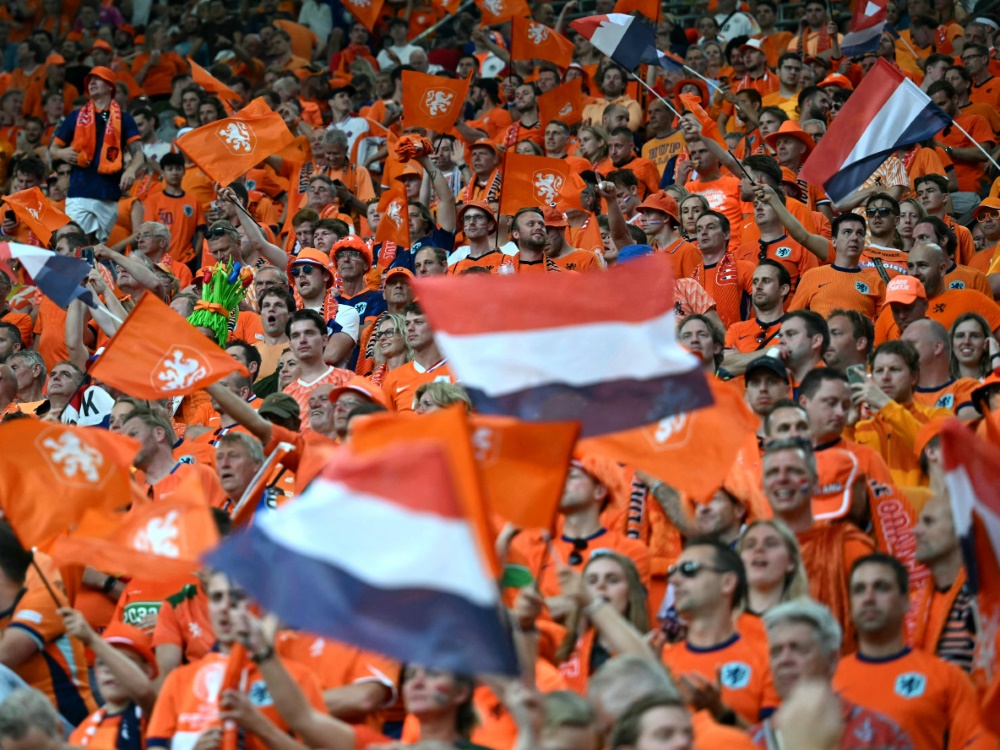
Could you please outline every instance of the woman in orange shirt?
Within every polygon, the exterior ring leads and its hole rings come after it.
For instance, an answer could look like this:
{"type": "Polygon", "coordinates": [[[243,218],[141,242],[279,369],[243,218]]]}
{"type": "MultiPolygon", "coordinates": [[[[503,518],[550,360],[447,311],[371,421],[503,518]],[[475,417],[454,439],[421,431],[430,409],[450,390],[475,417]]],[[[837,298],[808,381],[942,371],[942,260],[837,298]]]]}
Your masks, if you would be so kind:
{"type": "Polygon", "coordinates": [[[175,75],[188,71],[188,64],[173,51],[167,49],[168,41],[167,27],[159,22],[151,22],[147,28],[142,52],[136,56],[132,64],[132,73],[147,95],[154,101],[161,101],[169,98],[172,92],[172,80],[175,75]]]}
{"type": "MultiPolygon", "coordinates": [[[[598,550],[593,553],[583,572],[582,582],[574,581],[571,587],[579,585],[585,587],[591,603],[572,612],[567,620],[568,632],[556,655],[560,670],[570,689],[585,695],[589,676],[615,655],[615,647],[608,635],[592,623],[592,613],[599,607],[608,606],[628,621],[639,637],[649,629],[650,622],[646,602],[646,592],[636,567],[632,560],[622,555],[608,551],[598,550]]],[[[576,599],[581,598],[566,590],[564,575],[576,577],[574,573],[565,571],[560,572],[560,581],[564,588],[564,594],[576,599]]]]}

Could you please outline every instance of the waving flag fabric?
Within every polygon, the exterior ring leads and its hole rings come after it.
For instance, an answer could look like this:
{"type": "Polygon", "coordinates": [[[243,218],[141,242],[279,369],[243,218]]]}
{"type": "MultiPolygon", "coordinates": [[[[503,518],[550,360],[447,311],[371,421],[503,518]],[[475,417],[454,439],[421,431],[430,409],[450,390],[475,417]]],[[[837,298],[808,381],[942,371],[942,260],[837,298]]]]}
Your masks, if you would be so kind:
{"type": "Polygon", "coordinates": [[[536,100],[539,113],[539,119],[544,129],[551,120],[558,120],[569,126],[579,123],[582,119],[583,107],[582,78],[575,78],[552,89],[538,96],[536,100]]]}
{"type": "Polygon", "coordinates": [[[403,94],[402,108],[404,122],[407,127],[419,126],[439,132],[445,132],[453,126],[460,113],[469,89],[470,82],[405,70],[402,74],[403,94]]]}
{"type": "Polygon", "coordinates": [[[632,71],[652,50],[655,54],[655,28],[637,17],[619,13],[612,14],[591,16],[572,21],[569,26],[580,34],[602,53],[610,57],[628,71],[632,71]]]}
{"type": "Polygon", "coordinates": [[[554,204],[571,172],[566,160],[532,155],[517,154],[511,149],[504,154],[504,182],[501,189],[500,213],[513,216],[519,208],[531,205],[542,207],[554,204]]]}
{"type": "Polygon", "coordinates": [[[510,52],[512,60],[526,60],[541,59],[550,61],[562,68],[567,68],[572,61],[574,48],[572,43],[562,35],[545,25],[524,17],[514,16],[512,19],[511,46],[510,52]]]}
{"type": "Polygon", "coordinates": [[[867,75],[834,120],[827,132],[805,162],[799,175],[800,180],[820,185],[835,204],[839,203],[860,187],[869,176],[894,152],[932,137],[951,122],[951,118],[897,68],[881,58],[867,75]]]}
{"type": "Polygon", "coordinates": [[[53,205],[37,186],[4,197],[3,199],[19,220],[29,227],[32,232],[46,245],[50,243],[53,232],[69,223],[70,217],[53,205]]]}
{"type": "MultiPolygon", "coordinates": [[[[18,260],[41,292],[62,308],[66,309],[72,301],[78,298],[90,307],[94,307],[98,304],[91,291],[80,285],[90,271],[90,266],[83,260],[61,255],[43,248],[11,242],[0,242],[0,265],[6,266],[5,260],[18,260]]],[[[10,273],[11,278],[16,278],[16,274],[10,273]]]]}
{"type": "Polygon", "coordinates": [[[358,457],[342,449],[301,497],[272,513],[257,517],[249,528],[232,536],[206,558],[209,565],[232,576],[251,596],[291,626],[410,662],[461,673],[517,674],[518,667],[509,632],[499,618],[497,585],[491,576],[471,522],[454,487],[442,449],[433,444],[413,443],[358,457]],[[303,597],[301,587],[288,585],[290,580],[309,581],[311,594],[303,597]]]}
{"type": "Polygon", "coordinates": [[[532,421],[581,421],[583,437],[635,428],[712,402],[706,379],[695,357],[676,344],[672,263],[668,254],[656,254],[599,274],[523,274],[512,277],[478,275],[415,279],[417,292],[440,347],[481,414],[504,414],[532,421]],[[475,309],[476,315],[459,315],[455,312],[475,309]]]}

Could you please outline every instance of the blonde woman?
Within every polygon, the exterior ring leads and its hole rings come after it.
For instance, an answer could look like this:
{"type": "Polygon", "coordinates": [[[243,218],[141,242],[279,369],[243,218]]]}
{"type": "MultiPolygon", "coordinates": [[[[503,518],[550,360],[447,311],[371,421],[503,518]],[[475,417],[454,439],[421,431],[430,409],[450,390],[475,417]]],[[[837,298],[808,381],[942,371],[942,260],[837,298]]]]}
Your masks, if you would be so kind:
{"type": "Polygon", "coordinates": [[[761,616],[770,608],[781,602],[808,597],[808,581],[796,537],[785,524],[777,520],[760,520],[749,525],[738,541],[737,549],[746,570],[748,587],[747,610],[750,614],[761,616]]]}
{"type": "Polygon", "coordinates": [[[587,159],[594,168],[608,156],[608,137],[603,128],[594,125],[581,128],[578,135],[578,145],[577,154],[581,157],[587,159]]]}
{"type": "Polygon", "coordinates": [[[419,414],[433,412],[455,403],[463,403],[467,411],[472,411],[471,401],[466,391],[460,385],[435,381],[420,385],[416,391],[414,399],[414,411],[419,414]]]}
{"type": "Polygon", "coordinates": [[[373,355],[374,369],[369,379],[377,385],[381,386],[387,372],[413,360],[413,352],[406,341],[406,330],[405,319],[402,315],[387,313],[383,313],[375,325],[372,335],[374,346],[373,355]]]}

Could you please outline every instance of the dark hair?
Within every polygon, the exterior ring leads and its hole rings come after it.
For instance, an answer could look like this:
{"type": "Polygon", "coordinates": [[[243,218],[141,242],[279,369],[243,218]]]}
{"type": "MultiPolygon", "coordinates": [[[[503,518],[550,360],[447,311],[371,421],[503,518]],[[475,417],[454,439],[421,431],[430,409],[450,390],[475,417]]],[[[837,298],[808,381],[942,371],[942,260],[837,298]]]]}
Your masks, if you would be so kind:
{"type": "Polygon", "coordinates": [[[634,140],[634,136],[631,130],[626,126],[619,126],[614,128],[608,133],[608,137],[617,136],[622,136],[626,137],[630,140],[634,140]]]}
{"type": "Polygon", "coordinates": [[[792,319],[798,319],[802,320],[805,326],[807,334],[811,337],[818,335],[822,336],[822,347],[821,351],[824,352],[829,348],[829,329],[826,320],[817,312],[810,310],[797,310],[787,314],[784,318],[785,322],[792,319]]]}
{"type": "MultiPolygon", "coordinates": [[[[802,412],[806,411],[802,405],[792,399],[784,398],[776,402],[765,417],[763,426],[765,435],[769,435],[771,430],[771,420],[772,416],[778,409],[787,408],[792,408],[802,412]]],[[[801,385],[800,392],[801,394],[801,385]]]]}
{"type": "Polygon", "coordinates": [[[954,98],[957,96],[957,92],[951,84],[945,80],[939,80],[932,83],[928,88],[926,93],[930,97],[939,92],[944,92],[948,98],[954,98]]]}
{"type": "Polygon", "coordinates": [[[535,213],[543,217],[544,221],[544,215],[542,209],[536,206],[523,206],[514,215],[511,222],[511,231],[517,230],[519,233],[518,222],[520,217],[528,213],[535,213]]]}
{"type": "Polygon", "coordinates": [[[404,316],[412,314],[412,315],[423,316],[424,314],[423,309],[419,303],[415,301],[412,301],[405,306],[402,312],[404,316]]]}
{"type": "Polygon", "coordinates": [[[14,583],[23,584],[26,578],[28,568],[32,561],[32,553],[23,547],[7,521],[0,519],[0,571],[14,583]]]}
{"type": "Polygon", "coordinates": [[[856,310],[837,308],[832,311],[827,317],[827,322],[834,317],[845,317],[851,322],[852,328],[852,336],[856,342],[862,338],[866,339],[865,357],[867,358],[873,348],[875,335],[874,326],[871,319],[856,310]]]}
{"type": "Polygon", "coordinates": [[[776,106],[763,107],[757,114],[758,118],[765,114],[770,114],[782,123],[788,121],[790,118],[787,112],[776,106]]]}
{"type": "Polygon", "coordinates": [[[445,249],[431,245],[422,245],[414,254],[414,260],[417,254],[424,251],[431,251],[439,264],[443,265],[447,264],[448,257],[448,253],[445,249]]]}
{"type": "Polygon", "coordinates": [[[728,218],[723,214],[717,211],[710,210],[703,213],[698,217],[698,221],[706,216],[715,218],[719,221],[722,231],[727,233],[730,232],[730,223],[728,218]]]}
{"type": "Polygon", "coordinates": [[[290,337],[291,328],[294,323],[305,320],[313,322],[321,334],[325,336],[328,335],[328,328],[327,323],[319,312],[309,309],[297,310],[290,315],[286,327],[285,334],[290,337]]]}
{"type": "Polygon", "coordinates": [[[973,79],[971,75],[965,67],[953,65],[945,72],[954,72],[962,78],[967,84],[971,84],[973,79]]]}
{"type": "Polygon", "coordinates": [[[714,537],[699,536],[690,539],[684,544],[685,549],[698,546],[713,548],[714,565],[723,572],[731,572],[736,574],[738,581],[729,605],[735,610],[742,606],[746,599],[748,587],[745,568],[739,555],[727,544],[714,537]]]}
{"type": "Polygon", "coordinates": [[[297,308],[294,298],[287,290],[277,287],[267,287],[260,295],[257,301],[259,310],[266,299],[271,296],[279,297],[284,302],[289,313],[295,312],[297,308]]]}
{"type": "Polygon", "coordinates": [[[635,173],[630,169],[617,169],[610,172],[605,178],[619,187],[631,188],[632,187],[638,187],[639,183],[635,173]]]}
{"type": "Polygon", "coordinates": [[[762,96],[756,89],[750,88],[746,88],[736,92],[736,96],[745,95],[752,103],[758,107],[762,104],[762,96]]]}
{"type": "MultiPolygon", "coordinates": [[[[713,344],[725,348],[725,338],[726,332],[710,319],[702,314],[694,313],[684,317],[677,325],[677,333],[678,337],[684,327],[693,322],[702,322],[708,329],[712,337],[713,344]]],[[[721,365],[724,355],[721,350],[714,356],[714,363],[717,368],[721,365]]]]}
{"type": "MultiPolygon", "coordinates": [[[[919,27],[935,29],[939,26],[938,20],[933,16],[926,14],[922,15],[919,15],[911,19],[910,25],[912,29],[914,27],[919,27]]],[[[928,90],[928,95],[931,95],[928,90]]]]}
{"type": "Polygon", "coordinates": [[[957,249],[957,239],[954,232],[948,224],[938,217],[929,215],[918,220],[916,224],[930,224],[934,229],[938,244],[950,258],[954,257],[957,249]]]}
{"type": "Polygon", "coordinates": [[[242,339],[230,339],[225,346],[226,349],[236,347],[241,349],[247,362],[247,369],[249,370],[251,365],[256,363],[257,367],[257,373],[251,373],[251,379],[255,379],[256,375],[259,371],[262,360],[260,352],[250,343],[242,339]]]}
{"type": "Polygon", "coordinates": [[[168,152],[161,157],[159,162],[161,169],[165,169],[169,167],[185,167],[185,159],[180,153],[172,152],[168,152]]]}
{"type": "Polygon", "coordinates": [[[804,88],[799,92],[797,100],[799,111],[801,111],[804,102],[810,97],[818,93],[824,94],[826,93],[823,88],[815,85],[811,85],[804,88]]]}
{"type": "Polygon", "coordinates": [[[871,195],[866,202],[866,207],[874,201],[879,200],[889,203],[895,215],[899,216],[900,211],[899,206],[899,202],[890,194],[886,192],[878,192],[871,195]]]}
{"type": "Polygon", "coordinates": [[[479,87],[494,104],[499,103],[500,99],[500,92],[499,83],[496,79],[480,77],[473,80],[472,87],[479,87]]]}
{"type": "Polygon", "coordinates": [[[12,343],[22,347],[24,346],[23,338],[20,329],[14,324],[4,321],[0,321],[0,331],[6,330],[11,332],[12,343]]]}
{"type": "Polygon", "coordinates": [[[848,386],[849,380],[846,374],[842,371],[838,369],[824,366],[815,368],[809,371],[803,378],[799,386],[798,391],[799,396],[812,399],[820,389],[825,382],[832,381],[839,381],[848,386]]]}
{"type": "Polygon", "coordinates": [[[787,285],[791,289],[791,277],[789,272],[783,264],[775,260],[768,258],[759,261],[757,268],[765,267],[776,269],[779,286],[787,285]]]}
{"type": "Polygon", "coordinates": [[[39,183],[44,182],[48,174],[48,170],[45,164],[38,156],[31,154],[18,159],[13,168],[13,173],[23,173],[28,174],[36,179],[39,183]]]}
{"type": "MultiPolygon", "coordinates": [[[[802,62],[802,57],[800,53],[796,52],[783,52],[778,58],[776,68],[780,68],[786,61],[790,60],[802,62]]],[[[768,0],[762,0],[763,4],[771,5],[772,9],[776,6],[772,3],[768,0]]],[[[759,7],[762,3],[758,3],[759,7]]]]}
{"type": "MultiPolygon", "coordinates": [[[[646,244],[648,238],[647,236],[641,227],[635,224],[627,224],[626,229],[630,237],[634,244],[646,244]]],[[[669,216],[668,219],[672,225],[676,226],[673,221],[669,216]]]]}
{"type": "Polygon", "coordinates": [[[920,357],[918,352],[914,345],[907,341],[901,340],[894,340],[885,342],[878,346],[869,356],[869,365],[873,367],[876,358],[882,355],[896,355],[902,359],[911,373],[915,374],[919,373],[920,357]]]}
{"type": "Polygon", "coordinates": [[[882,565],[888,567],[892,570],[898,586],[900,593],[909,594],[909,575],[905,565],[894,556],[880,552],[873,552],[855,560],[851,568],[849,580],[852,580],[855,573],[861,566],[871,564],[882,565]]]}
{"type": "Polygon", "coordinates": [[[782,180],[782,175],[781,166],[774,157],[767,155],[752,155],[745,158],[742,163],[747,170],[754,170],[764,177],[767,184],[776,190],[780,187],[782,180]]]}
{"type": "Polygon", "coordinates": [[[867,231],[867,223],[864,217],[860,214],[849,212],[845,212],[834,218],[831,225],[831,236],[836,237],[840,230],[841,225],[852,222],[861,224],[862,228],[867,231]]]}
{"type": "Polygon", "coordinates": [[[954,63],[954,57],[940,53],[934,53],[927,57],[925,61],[925,69],[930,66],[943,62],[947,63],[951,67],[954,63]]]}

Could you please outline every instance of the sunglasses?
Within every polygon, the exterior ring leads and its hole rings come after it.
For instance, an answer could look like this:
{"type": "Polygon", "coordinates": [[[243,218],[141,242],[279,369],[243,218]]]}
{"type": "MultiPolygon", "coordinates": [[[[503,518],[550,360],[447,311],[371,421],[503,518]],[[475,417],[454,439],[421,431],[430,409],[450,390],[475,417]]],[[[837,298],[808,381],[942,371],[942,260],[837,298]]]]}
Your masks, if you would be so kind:
{"type": "Polygon", "coordinates": [[[294,266],[291,270],[291,274],[293,278],[297,278],[301,275],[308,276],[319,269],[311,264],[304,264],[299,266],[294,266]]]}
{"type": "Polygon", "coordinates": [[[987,221],[994,221],[1000,219],[1000,210],[986,210],[979,212],[979,213],[976,219],[978,223],[984,223],[987,221]]]}
{"type": "Polygon", "coordinates": [[[872,208],[866,208],[865,213],[868,218],[873,218],[877,216],[881,218],[885,218],[895,213],[891,207],[874,207],[872,208]]]}
{"type": "Polygon", "coordinates": [[[717,573],[723,573],[728,571],[718,568],[709,566],[694,560],[688,560],[668,567],[667,574],[668,579],[679,573],[683,578],[694,579],[702,570],[706,570],[717,573]]]}
{"type": "Polygon", "coordinates": [[[207,231],[206,236],[207,239],[215,239],[227,236],[231,236],[236,230],[223,227],[215,227],[207,231]]]}
{"type": "Polygon", "coordinates": [[[567,559],[570,566],[576,566],[582,564],[584,560],[582,553],[586,551],[588,546],[588,541],[586,540],[577,539],[573,541],[574,550],[570,554],[567,559]]]}

